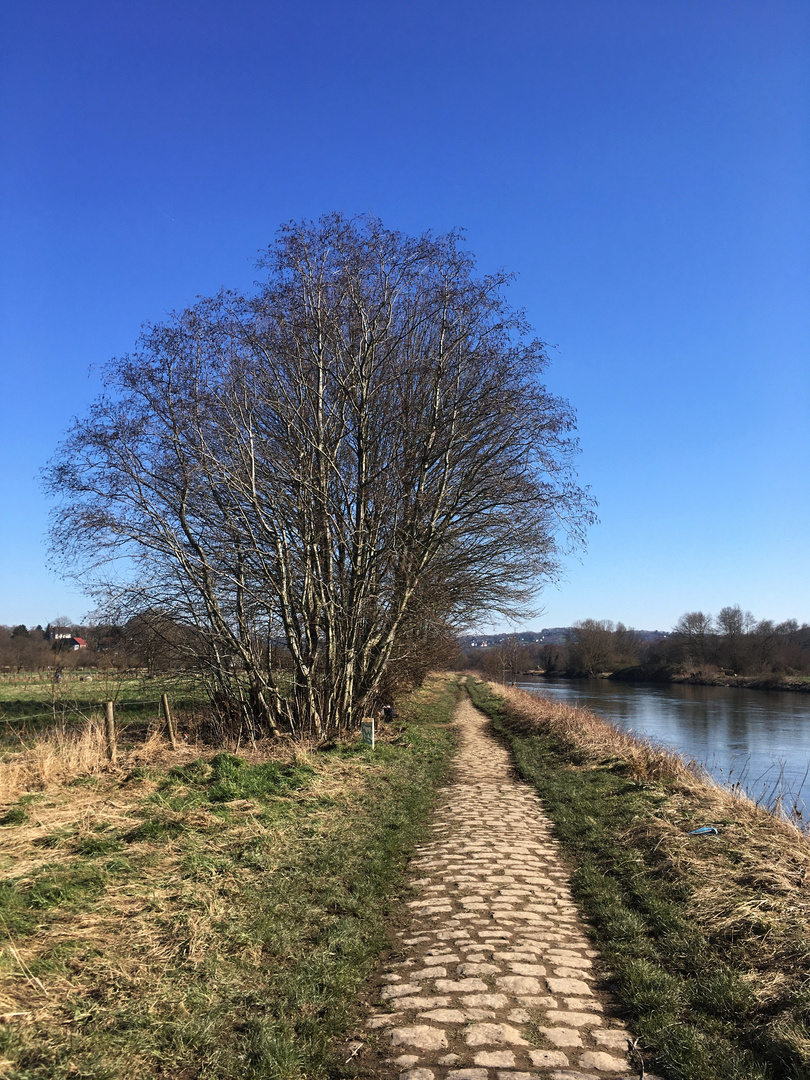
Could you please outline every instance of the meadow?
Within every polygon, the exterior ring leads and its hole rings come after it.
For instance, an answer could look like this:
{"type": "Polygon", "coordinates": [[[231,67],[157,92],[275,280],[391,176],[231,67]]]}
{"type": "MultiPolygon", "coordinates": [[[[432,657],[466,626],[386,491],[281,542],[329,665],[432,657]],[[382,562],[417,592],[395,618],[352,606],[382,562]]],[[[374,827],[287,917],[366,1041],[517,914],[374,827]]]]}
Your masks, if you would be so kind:
{"type": "Polygon", "coordinates": [[[203,701],[199,690],[189,679],[176,675],[150,676],[143,672],[112,669],[88,668],[64,671],[58,681],[53,671],[26,673],[0,676],[0,748],[12,746],[49,727],[58,726],[64,730],[81,728],[89,722],[101,722],[105,702],[113,701],[117,725],[125,727],[130,724],[141,726],[159,720],[161,695],[166,692],[175,709],[190,710],[203,701]]]}

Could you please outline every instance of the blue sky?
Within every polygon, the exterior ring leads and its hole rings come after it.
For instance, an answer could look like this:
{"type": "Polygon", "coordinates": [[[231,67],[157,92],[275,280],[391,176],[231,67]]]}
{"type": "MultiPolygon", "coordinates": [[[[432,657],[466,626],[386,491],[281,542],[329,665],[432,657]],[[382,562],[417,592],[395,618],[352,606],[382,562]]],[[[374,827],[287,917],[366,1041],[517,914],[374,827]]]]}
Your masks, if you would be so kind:
{"type": "Polygon", "coordinates": [[[187,0],[5,1],[0,8],[0,462],[0,623],[34,625],[64,614],[81,620],[90,604],[46,568],[47,507],[36,477],[74,415],[83,413],[98,391],[100,366],[133,346],[140,326],[223,286],[246,287],[255,279],[254,260],[281,223],[338,211],[376,214],[390,227],[413,233],[463,227],[482,270],[506,267],[518,274],[510,296],[554,349],[547,384],[577,408],[582,449],[579,473],[600,504],[585,555],[566,563],[565,580],[542,595],[545,611],[532,625],[565,625],[585,617],[608,618],[641,628],[668,629],[683,611],[738,603],[760,617],[810,619],[810,198],[810,5],[801,0],[187,0]]]}

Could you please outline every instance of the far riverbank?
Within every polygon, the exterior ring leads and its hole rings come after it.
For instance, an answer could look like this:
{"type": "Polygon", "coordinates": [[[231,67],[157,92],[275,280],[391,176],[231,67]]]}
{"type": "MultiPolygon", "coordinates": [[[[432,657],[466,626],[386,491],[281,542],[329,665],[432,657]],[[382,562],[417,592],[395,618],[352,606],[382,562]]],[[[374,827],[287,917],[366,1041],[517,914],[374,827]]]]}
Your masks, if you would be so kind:
{"type": "MultiPolygon", "coordinates": [[[[678,684],[682,685],[711,686],[741,689],[810,693],[810,676],[788,676],[774,675],[742,676],[724,673],[676,673],[639,667],[632,667],[610,672],[600,672],[589,677],[619,682],[646,683],[652,685],[678,684]]],[[[540,678],[581,680],[584,676],[558,671],[530,670],[520,674],[540,678]]]]}

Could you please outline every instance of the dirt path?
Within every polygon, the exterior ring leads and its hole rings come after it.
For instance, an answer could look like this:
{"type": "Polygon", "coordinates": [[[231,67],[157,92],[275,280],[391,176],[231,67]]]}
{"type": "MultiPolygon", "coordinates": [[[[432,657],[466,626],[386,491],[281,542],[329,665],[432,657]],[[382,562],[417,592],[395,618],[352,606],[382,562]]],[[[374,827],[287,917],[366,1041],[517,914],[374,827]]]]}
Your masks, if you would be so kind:
{"type": "Polygon", "coordinates": [[[591,961],[595,957],[571,899],[567,875],[539,800],[529,786],[514,779],[508,752],[487,731],[487,718],[466,699],[455,714],[461,737],[453,780],[442,790],[434,825],[435,840],[420,847],[411,865],[420,895],[410,903],[412,924],[398,934],[400,949],[379,974],[379,1000],[394,1012],[381,1012],[366,1021],[384,1064],[376,1069],[365,1052],[359,1060],[378,1071],[407,1080],[524,1080],[534,1076],[566,1080],[639,1076],[626,1062],[627,1032],[596,988],[591,961]]]}

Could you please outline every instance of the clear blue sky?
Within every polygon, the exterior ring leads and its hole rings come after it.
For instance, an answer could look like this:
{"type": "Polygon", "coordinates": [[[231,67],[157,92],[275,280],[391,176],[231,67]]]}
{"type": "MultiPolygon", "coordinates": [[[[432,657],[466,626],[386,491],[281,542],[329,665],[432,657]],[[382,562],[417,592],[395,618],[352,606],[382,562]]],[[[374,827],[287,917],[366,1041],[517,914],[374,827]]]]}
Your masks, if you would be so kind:
{"type": "Polygon", "coordinates": [[[46,569],[47,508],[36,478],[75,413],[83,413],[99,389],[98,366],[133,346],[140,326],[221,287],[250,285],[256,252],[270,242],[279,223],[335,211],[378,214],[387,226],[414,233],[463,227],[483,270],[504,266],[519,274],[511,296],[554,349],[548,384],[577,408],[582,448],[580,475],[601,504],[587,552],[544,597],[546,611],[533,625],[566,625],[579,618],[612,618],[640,628],[669,628],[683,611],[739,603],[759,617],[810,619],[810,4],[802,0],[141,0],[5,0],[0,7],[0,365],[0,623],[33,625],[65,614],[79,621],[90,605],[46,569]]]}

